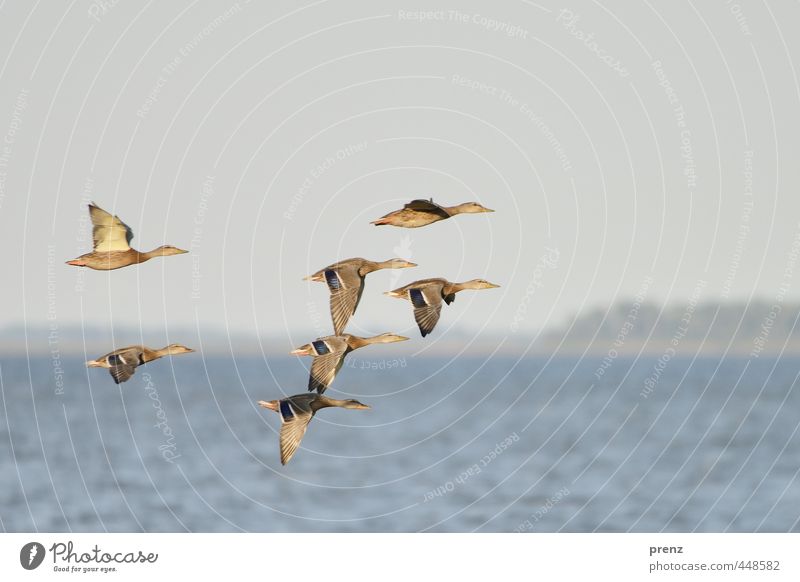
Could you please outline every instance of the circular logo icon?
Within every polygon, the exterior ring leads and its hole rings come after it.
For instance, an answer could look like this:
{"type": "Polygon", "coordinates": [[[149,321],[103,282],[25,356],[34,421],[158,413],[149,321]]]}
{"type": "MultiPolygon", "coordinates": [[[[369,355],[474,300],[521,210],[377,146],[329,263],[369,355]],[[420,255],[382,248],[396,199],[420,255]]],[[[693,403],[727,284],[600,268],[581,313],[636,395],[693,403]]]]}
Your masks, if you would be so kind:
{"type": "Polygon", "coordinates": [[[32,570],[41,565],[45,557],[45,549],[43,545],[37,542],[29,542],[23,546],[20,552],[20,562],[23,568],[27,570],[32,570]]]}

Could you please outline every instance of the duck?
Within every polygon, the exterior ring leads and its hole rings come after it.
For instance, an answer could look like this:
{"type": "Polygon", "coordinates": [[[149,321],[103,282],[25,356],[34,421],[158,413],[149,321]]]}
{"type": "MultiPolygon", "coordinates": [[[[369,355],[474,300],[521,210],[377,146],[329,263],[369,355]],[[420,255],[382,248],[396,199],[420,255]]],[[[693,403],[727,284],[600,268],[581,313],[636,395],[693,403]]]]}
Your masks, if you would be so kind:
{"type": "Polygon", "coordinates": [[[452,206],[442,206],[433,202],[432,197],[430,200],[418,199],[405,204],[403,208],[389,213],[370,223],[377,226],[386,225],[408,228],[419,228],[446,219],[459,214],[495,212],[494,210],[487,208],[476,202],[468,202],[452,206]]]}
{"type": "Polygon", "coordinates": [[[110,373],[117,385],[128,380],[134,375],[136,367],[166,356],[170,356],[194,352],[191,348],[175,343],[160,349],[153,349],[140,345],[135,345],[117,349],[94,360],[86,361],[86,367],[95,367],[108,368],[110,373]]]}
{"type": "Polygon", "coordinates": [[[423,337],[432,332],[439,319],[443,300],[448,305],[454,301],[457,292],[467,289],[477,290],[482,289],[498,288],[500,286],[481,279],[475,279],[461,283],[454,283],[442,278],[432,278],[413,282],[403,287],[384,293],[388,296],[408,300],[412,303],[415,320],[423,337]]]}
{"type": "Polygon", "coordinates": [[[403,259],[395,258],[384,261],[376,262],[360,258],[351,258],[330,265],[305,278],[303,280],[327,283],[330,293],[330,310],[335,335],[341,334],[358,306],[364,289],[366,275],[372,272],[383,269],[395,269],[416,267],[416,264],[403,259]]]}
{"type": "Polygon", "coordinates": [[[281,464],[286,465],[294,455],[297,450],[311,420],[318,410],[331,407],[360,410],[368,409],[371,407],[353,399],[339,400],[316,394],[303,393],[277,400],[265,401],[261,400],[257,403],[262,407],[280,413],[282,422],[279,439],[281,464]]]}
{"type": "Polygon", "coordinates": [[[140,252],[130,247],[130,242],[134,236],[132,230],[116,216],[106,212],[93,202],[88,205],[91,220],[93,225],[93,251],[66,262],[68,265],[91,268],[97,270],[112,270],[136,264],[142,263],[155,257],[183,254],[189,252],[170,245],[164,245],[147,252],[140,252]]]}
{"type": "Polygon", "coordinates": [[[290,352],[293,355],[313,356],[309,379],[308,392],[317,391],[320,395],[328,388],[343,365],[345,356],[354,350],[368,345],[380,343],[391,343],[405,341],[410,338],[390,333],[386,333],[375,336],[365,338],[349,334],[321,337],[290,352]]]}

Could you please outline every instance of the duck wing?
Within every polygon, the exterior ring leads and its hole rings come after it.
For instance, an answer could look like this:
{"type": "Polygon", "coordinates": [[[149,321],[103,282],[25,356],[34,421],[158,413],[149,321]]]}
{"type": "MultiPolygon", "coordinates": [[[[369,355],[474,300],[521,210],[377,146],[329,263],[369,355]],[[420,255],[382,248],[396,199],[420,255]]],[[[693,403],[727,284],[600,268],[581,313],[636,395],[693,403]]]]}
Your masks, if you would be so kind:
{"type": "Polygon", "coordinates": [[[312,363],[309,379],[308,390],[312,391],[316,390],[321,395],[333,381],[343,363],[344,357],[344,352],[339,353],[331,353],[315,357],[312,363]]]}
{"type": "Polygon", "coordinates": [[[108,369],[116,384],[119,384],[128,380],[133,376],[136,366],[131,364],[122,364],[118,365],[113,365],[108,369]]]}
{"type": "Polygon", "coordinates": [[[282,420],[279,438],[281,462],[284,466],[293,457],[300,444],[314,413],[310,406],[310,401],[306,398],[291,397],[279,401],[279,410],[282,420]]]}
{"type": "Polygon", "coordinates": [[[109,371],[117,385],[128,380],[134,374],[136,366],[142,364],[143,362],[141,349],[134,347],[124,348],[108,354],[105,358],[109,366],[109,371]]]}
{"type": "Polygon", "coordinates": [[[99,252],[124,251],[130,250],[129,244],[133,237],[131,229],[117,217],[105,211],[93,203],[89,205],[90,216],[93,226],[93,235],[94,251],[99,252]]]}
{"type": "Polygon", "coordinates": [[[450,216],[444,208],[430,200],[418,199],[410,202],[404,205],[404,209],[425,212],[435,214],[444,218],[448,218],[450,216]]]}
{"type": "Polygon", "coordinates": [[[357,268],[350,267],[326,270],[324,274],[331,294],[330,301],[330,310],[334,328],[334,333],[339,336],[345,328],[347,323],[354,313],[362,295],[364,286],[364,279],[357,273],[357,268]]]}
{"type": "Polygon", "coordinates": [[[280,435],[281,457],[281,464],[285,465],[293,457],[305,435],[308,424],[314,416],[314,411],[311,407],[311,403],[316,399],[316,394],[312,397],[308,394],[300,394],[281,400],[278,404],[278,411],[281,415],[281,430],[280,435]]]}
{"type": "Polygon", "coordinates": [[[321,395],[329,385],[330,386],[343,363],[344,357],[349,347],[345,339],[337,336],[332,336],[322,340],[316,340],[313,344],[318,355],[314,357],[310,371],[308,389],[310,392],[316,390],[321,395]]]}
{"type": "Polygon", "coordinates": [[[431,333],[439,320],[442,304],[441,290],[433,287],[428,287],[424,288],[413,288],[408,290],[409,298],[413,306],[415,320],[423,337],[431,333]]]}

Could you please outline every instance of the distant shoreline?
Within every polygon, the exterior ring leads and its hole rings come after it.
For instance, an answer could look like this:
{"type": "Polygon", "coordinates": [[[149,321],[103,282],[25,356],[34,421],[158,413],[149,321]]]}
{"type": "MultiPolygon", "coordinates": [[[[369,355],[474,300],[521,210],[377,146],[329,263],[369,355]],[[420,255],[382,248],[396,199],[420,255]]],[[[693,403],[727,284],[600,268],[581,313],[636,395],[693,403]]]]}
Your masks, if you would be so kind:
{"type": "MultiPolygon", "coordinates": [[[[495,350],[504,338],[499,336],[489,341],[474,342],[468,347],[469,342],[449,340],[408,349],[395,349],[387,347],[381,350],[380,357],[364,355],[363,360],[395,358],[487,357],[493,355],[497,357],[582,357],[624,359],[639,357],[659,357],[670,349],[669,340],[654,340],[646,344],[630,342],[622,348],[614,348],[611,342],[597,341],[590,346],[576,341],[566,342],[559,346],[557,341],[539,339],[531,345],[533,338],[521,338],[513,344],[507,340],[501,349],[495,350]]],[[[759,358],[800,357],[800,341],[794,340],[785,346],[781,343],[765,347],[756,357],[752,355],[752,342],[735,341],[731,346],[719,341],[707,342],[685,341],[675,352],[674,356],[682,358],[701,357],[705,358],[727,356],[759,358]]],[[[203,342],[203,347],[196,350],[204,355],[216,357],[229,355],[253,357],[260,356],[290,358],[288,342],[271,338],[262,341],[263,352],[257,342],[233,342],[232,346],[217,340],[203,342]]],[[[51,355],[51,350],[45,345],[34,343],[28,347],[18,342],[5,342],[0,339],[0,353],[5,357],[39,357],[51,355]]],[[[104,353],[123,344],[118,342],[116,346],[102,342],[87,342],[85,352],[83,344],[61,344],[59,348],[60,354],[65,357],[75,358],[104,353]]]]}

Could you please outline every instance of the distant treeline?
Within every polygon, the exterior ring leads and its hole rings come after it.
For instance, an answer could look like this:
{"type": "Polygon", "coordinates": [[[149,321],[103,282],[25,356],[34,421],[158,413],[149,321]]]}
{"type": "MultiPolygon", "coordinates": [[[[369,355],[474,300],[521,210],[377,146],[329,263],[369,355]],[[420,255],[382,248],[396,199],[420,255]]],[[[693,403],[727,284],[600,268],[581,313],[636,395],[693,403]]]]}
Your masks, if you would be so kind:
{"type": "Polygon", "coordinates": [[[651,303],[638,304],[631,301],[617,303],[606,309],[596,308],[574,317],[561,328],[547,331],[546,336],[549,341],[586,342],[594,337],[594,342],[649,343],[671,342],[677,338],[680,342],[707,342],[717,344],[721,342],[741,344],[745,342],[770,344],[776,349],[786,342],[800,341],[800,304],[790,303],[777,304],[761,301],[746,303],[705,303],[663,306],[651,303]]]}

